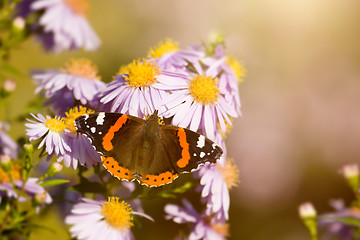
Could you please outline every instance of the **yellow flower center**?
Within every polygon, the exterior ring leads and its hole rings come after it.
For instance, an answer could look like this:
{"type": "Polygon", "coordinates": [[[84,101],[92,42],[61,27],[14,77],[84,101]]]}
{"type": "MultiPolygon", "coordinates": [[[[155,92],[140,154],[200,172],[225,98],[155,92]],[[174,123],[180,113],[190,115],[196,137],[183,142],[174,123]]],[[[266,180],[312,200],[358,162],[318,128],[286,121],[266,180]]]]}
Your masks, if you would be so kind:
{"type": "Polygon", "coordinates": [[[63,120],[59,117],[58,118],[54,117],[56,118],[46,119],[45,121],[45,125],[50,131],[59,133],[63,131],[65,128],[65,124],[63,120]]]}
{"type": "Polygon", "coordinates": [[[228,56],[226,59],[227,62],[230,67],[234,72],[239,82],[242,82],[244,77],[246,76],[246,71],[245,67],[241,64],[240,64],[238,60],[232,57],[228,56]]]}
{"type": "Polygon", "coordinates": [[[133,217],[132,213],[133,211],[130,205],[127,203],[123,201],[119,202],[119,198],[117,197],[108,197],[108,201],[103,204],[101,208],[101,213],[104,217],[107,223],[113,227],[122,231],[124,231],[132,226],[133,226],[133,217]]]}
{"type": "Polygon", "coordinates": [[[85,107],[81,106],[78,108],[79,107],[75,107],[71,109],[67,112],[64,114],[66,114],[66,118],[64,118],[65,126],[65,128],[69,130],[74,133],[76,133],[75,120],[78,117],[85,114],[90,114],[95,112],[94,110],[88,109],[85,107]]]}
{"type": "Polygon", "coordinates": [[[146,62],[145,60],[141,62],[140,60],[134,60],[132,63],[127,66],[128,74],[129,75],[124,77],[130,87],[142,87],[149,86],[156,82],[156,76],[158,76],[161,72],[158,66],[153,62],[146,62]]]}
{"type": "Polygon", "coordinates": [[[164,42],[162,41],[157,44],[154,48],[150,48],[150,49],[148,52],[151,58],[159,58],[163,56],[164,54],[177,51],[178,50],[179,50],[178,42],[176,42],[169,38],[166,38],[164,42]]]}
{"type": "Polygon", "coordinates": [[[92,80],[96,80],[100,79],[100,76],[96,75],[98,74],[98,70],[97,66],[93,64],[90,60],[86,59],[72,59],[67,63],[66,63],[64,69],[63,67],[62,71],[69,74],[86,78],[92,80]]]}
{"type": "Polygon", "coordinates": [[[65,3],[76,13],[83,16],[87,16],[89,11],[90,6],[89,5],[89,1],[87,0],[65,0],[65,3]]]}
{"type": "Polygon", "coordinates": [[[217,86],[218,81],[216,78],[214,79],[210,76],[200,75],[196,75],[195,77],[191,79],[189,86],[189,90],[191,95],[193,96],[194,100],[205,105],[210,104],[214,104],[217,100],[219,96],[219,90],[217,86]]]}
{"type": "Polygon", "coordinates": [[[22,178],[22,167],[20,164],[16,163],[12,163],[11,168],[8,174],[1,166],[0,169],[0,183],[9,183],[11,180],[12,179],[14,181],[21,180],[22,178]],[[11,178],[10,177],[11,175],[11,178]]]}
{"type": "Polygon", "coordinates": [[[216,166],[222,175],[223,179],[225,182],[229,190],[233,188],[233,187],[237,187],[240,182],[239,179],[239,171],[236,166],[233,160],[234,159],[228,158],[226,162],[224,167],[217,163],[216,166]]]}

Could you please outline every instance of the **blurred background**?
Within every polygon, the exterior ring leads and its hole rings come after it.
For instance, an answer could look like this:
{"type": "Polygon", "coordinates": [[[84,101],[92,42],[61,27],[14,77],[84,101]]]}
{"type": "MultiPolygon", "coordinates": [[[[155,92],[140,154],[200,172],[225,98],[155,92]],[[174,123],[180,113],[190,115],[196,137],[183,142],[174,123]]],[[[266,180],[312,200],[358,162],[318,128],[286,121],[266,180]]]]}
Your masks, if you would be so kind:
{"type": "MultiPolygon", "coordinates": [[[[228,155],[234,158],[240,170],[241,185],[231,192],[230,223],[231,239],[256,240],[270,239],[285,240],[308,239],[308,234],[298,218],[297,206],[304,201],[312,201],[320,213],[330,211],[328,200],[342,198],[348,203],[352,195],[338,169],[345,163],[360,162],[360,2],[353,0],[272,0],[196,0],[169,1],[163,0],[140,1],[120,0],[110,0],[98,1],[92,0],[92,10],[88,19],[103,42],[99,51],[91,53],[79,52],[54,55],[45,53],[35,39],[30,39],[11,55],[11,62],[28,77],[16,79],[19,86],[13,95],[10,108],[13,116],[20,114],[26,103],[34,98],[34,84],[27,74],[33,68],[59,68],[72,57],[87,57],[97,64],[104,81],[109,82],[120,66],[145,55],[148,49],[159,41],[169,37],[179,42],[182,48],[208,39],[210,33],[214,31],[222,32],[226,39],[227,53],[236,57],[246,65],[247,75],[240,87],[243,117],[235,120],[233,129],[227,140],[228,155]]],[[[145,225],[147,239],[163,239],[157,225],[150,223],[145,225]]],[[[10,134],[15,138],[24,134],[24,125],[13,125],[10,134]]]]}

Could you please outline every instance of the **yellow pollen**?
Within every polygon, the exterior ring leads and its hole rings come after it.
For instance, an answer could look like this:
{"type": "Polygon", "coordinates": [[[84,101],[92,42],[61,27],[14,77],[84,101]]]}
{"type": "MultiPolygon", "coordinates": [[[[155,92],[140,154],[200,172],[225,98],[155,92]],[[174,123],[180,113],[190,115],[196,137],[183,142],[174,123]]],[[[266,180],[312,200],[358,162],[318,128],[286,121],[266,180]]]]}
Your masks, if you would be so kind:
{"type": "Polygon", "coordinates": [[[90,7],[89,2],[89,0],[65,0],[65,3],[76,13],[85,17],[88,15],[90,7]]]}
{"type": "Polygon", "coordinates": [[[132,63],[127,66],[128,74],[129,75],[124,77],[130,87],[142,87],[149,86],[156,82],[156,76],[158,76],[161,72],[158,66],[153,62],[146,62],[146,60],[141,61],[139,60],[134,60],[132,63]]]}
{"type": "Polygon", "coordinates": [[[176,42],[169,38],[166,38],[164,42],[162,41],[157,44],[154,48],[150,48],[150,49],[148,52],[151,58],[159,58],[163,56],[164,54],[177,51],[179,50],[178,42],[176,42]]]}
{"type": "Polygon", "coordinates": [[[225,182],[229,190],[230,190],[234,187],[237,187],[240,182],[239,179],[239,171],[236,166],[233,159],[228,157],[224,167],[217,163],[216,166],[222,175],[223,179],[225,182]]]}
{"type": "Polygon", "coordinates": [[[79,107],[75,107],[71,109],[67,112],[64,114],[66,114],[66,118],[64,118],[65,126],[65,128],[69,130],[74,133],[76,133],[75,122],[74,122],[76,118],[82,115],[86,114],[90,114],[95,112],[94,110],[88,109],[85,107],[81,106],[78,108],[79,107]]]}
{"type": "Polygon", "coordinates": [[[224,237],[228,237],[230,236],[229,231],[229,224],[227,223],[222,224],[220,223],[215,223],[217,224],[210,223],[211,228],[217,233],[220,235],[224,237]]]}
{"type": "Polygon", "coordinates": [[[234,72],[236,77],[237,77],[239,83],[244,81],[243,80],[243,79],[246,75],[246,71],[245,67],[241,64],[240,64],[238,60],[232,57],[228,56],[226,59],[227,62],[230,67],[234,72]]]}
{"type": "Polygon", "coordinates": [[[62,71],[69,74],[86,78],[92,80],[100,80],[100,76],[96,75],[98,74],[98,70],[97,66],[93,64],[90,60],[86,59],[72,59],[67,63],[66,63],[64,69],[63,67],[62,71]]]}
{"type": "Polygon", "coordinates": [[[117,197],[108,197],[108,201],[103,204],[101,208],[101,213],[104,217],[107,223],[113,227],[122,231],[124,231],[132,226],[133,226],[133,217],[132,213],[133,211],[130,205],[127,203],[123,201],[119,202],[119,198],[117,197]]]}
{"type": "Polygon", "coordinates": [[[54,117],[56,118],[46,119],[45,122],[45,126],[50,129],[50,131],[59,133],[63,131],[65,128],[65,124],[63,120],[59,117],[54,117]]]}
{"type": "Polygon", "coordinates": [[[11,182],[11,179],[12,178],[13,181],[21,180],[22,178],[22,167],[20,164],[16,163],[12,163],[11,168],[9,173],[5,172],[1,166],[0,169],[0,183],[7,183],[11,182]],[[9,177],[11,176],[11,178],[9,177]]]}
{"type": "Polygon", "coordinates": [[[195,77],[191,79],[189,86],[189,91],[192,96],[193,96],[194,100],[205,105],[210,104],[214,104],[217,100],[219,96],[219,90],[217,86],[218,81],[216,78],[214,79],[210,76],[200,75],[196,75],[195,77]]]}

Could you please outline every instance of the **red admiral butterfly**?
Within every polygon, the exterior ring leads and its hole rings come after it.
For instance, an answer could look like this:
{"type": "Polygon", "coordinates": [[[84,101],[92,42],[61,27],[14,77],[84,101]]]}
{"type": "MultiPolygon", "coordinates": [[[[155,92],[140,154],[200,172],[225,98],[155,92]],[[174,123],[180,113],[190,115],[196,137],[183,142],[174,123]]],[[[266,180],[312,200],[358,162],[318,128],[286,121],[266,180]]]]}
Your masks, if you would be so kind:
{"type": "Polygon", "coordinates": [[[202,135],[187,129],[171,125],[163,125],[159,123],[158,112],[157,110],[146,120],[125,114],[115,113],[106,113],[102,112],[93,114],[86,114],[79,117],[75,120],[75,125],[78,133],[86,135],[91,141],[96,150],[101,154],[102,164],[111,174],[121,180],[132,181],[136,179],[139,183],[152,187],[159,186],[170,183],[177,178],[179,173],[189,172],[197,169],[199,165],[203,164],[207,162],[214,163],[220,158],[223,152],[221,148],[215,143],[202,135]]]}

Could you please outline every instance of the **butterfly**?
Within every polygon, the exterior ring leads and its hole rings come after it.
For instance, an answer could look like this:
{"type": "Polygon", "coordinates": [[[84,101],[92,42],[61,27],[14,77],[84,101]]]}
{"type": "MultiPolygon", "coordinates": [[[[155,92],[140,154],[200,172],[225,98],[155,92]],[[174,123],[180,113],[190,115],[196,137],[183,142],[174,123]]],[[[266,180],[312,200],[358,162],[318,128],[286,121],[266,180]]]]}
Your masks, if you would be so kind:
{"type": "Polygon", "coordinates": [[[82,115],[75,119],[75,125],[78,133],[86,136],[91,142],[96,151],[100,153],[103,166],[114,176],[121,180],[133,181],[136,180],[141,184],[151,187],[155,187],[170,183],[176,179],[180,173],[190,172],[196,170],[200,165],[208,162],[214,163],[222,156],[223,152],[221,148],[214,142],[202,135],[188,129],[170,125],[161,124],[159,120],[158,112],[156,109],[153,114],[145,120],[137,117],[131,116],[126,114],[102,112],[82,115]]]}

